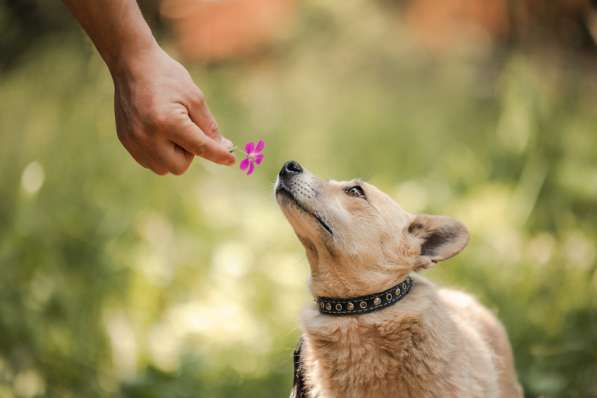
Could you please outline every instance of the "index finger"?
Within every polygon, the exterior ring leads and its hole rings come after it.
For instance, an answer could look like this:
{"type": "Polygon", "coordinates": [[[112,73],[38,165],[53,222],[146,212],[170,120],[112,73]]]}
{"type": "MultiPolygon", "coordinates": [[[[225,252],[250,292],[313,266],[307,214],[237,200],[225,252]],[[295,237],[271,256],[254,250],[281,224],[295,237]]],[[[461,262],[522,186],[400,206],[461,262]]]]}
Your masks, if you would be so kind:
{"type": "Polygon", "coordinates": [[[222,135],[219,129],[218,124],[210,110],[205,99],[199,91],[196,96],[190,100],[190,106],[187,106],[187,110],[190,118],[207,136],[219,142],[222,142],[231,148],[233,146],[232,142],[222,135]]]}

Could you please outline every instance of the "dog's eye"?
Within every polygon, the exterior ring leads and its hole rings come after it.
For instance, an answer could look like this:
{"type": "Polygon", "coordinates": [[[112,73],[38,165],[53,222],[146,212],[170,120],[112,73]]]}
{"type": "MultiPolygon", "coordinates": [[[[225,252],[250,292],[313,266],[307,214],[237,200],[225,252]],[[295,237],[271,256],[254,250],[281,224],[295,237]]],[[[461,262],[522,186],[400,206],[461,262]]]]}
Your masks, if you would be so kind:
{"type": "Polygon", "coordinates": [[[363,188],[357,185],[345,189],[346,194],[347,194],[350,196],[356,197],[365,198],[365,194],[363,188]]]}

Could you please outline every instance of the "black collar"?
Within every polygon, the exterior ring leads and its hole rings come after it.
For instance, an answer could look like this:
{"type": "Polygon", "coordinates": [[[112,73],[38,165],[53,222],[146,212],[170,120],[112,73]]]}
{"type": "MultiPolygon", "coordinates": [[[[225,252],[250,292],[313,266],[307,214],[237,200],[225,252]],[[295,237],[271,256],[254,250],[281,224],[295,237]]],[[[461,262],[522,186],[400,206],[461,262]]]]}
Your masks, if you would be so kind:
{"type": "Polygon", "coordinates": [[[344,299],[342,298],[319,297],[315,300],[317,301],[320,313],[333,316],[354,315],[368,313],[376,311],[394,304],[399,301],[409,293],[414,283],[410,276],[391,288],[379,293],[358,297],[344,299]]]}

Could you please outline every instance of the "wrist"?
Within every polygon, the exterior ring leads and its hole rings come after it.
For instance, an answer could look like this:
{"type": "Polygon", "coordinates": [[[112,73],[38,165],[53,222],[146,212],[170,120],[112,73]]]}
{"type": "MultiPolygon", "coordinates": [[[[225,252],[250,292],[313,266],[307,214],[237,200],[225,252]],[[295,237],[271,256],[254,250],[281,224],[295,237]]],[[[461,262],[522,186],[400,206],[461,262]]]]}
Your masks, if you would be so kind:
{"type": "Polygon", "coordinates": [[[123,74],[131,74],[137,69],[141,59],[145,58],[151,54],[161,50],[161,49],[151,34],[147,38],[140,39],[137,37],[113,48],[106,52],[101,54],[113,77],[119,76],[123,74]]]}

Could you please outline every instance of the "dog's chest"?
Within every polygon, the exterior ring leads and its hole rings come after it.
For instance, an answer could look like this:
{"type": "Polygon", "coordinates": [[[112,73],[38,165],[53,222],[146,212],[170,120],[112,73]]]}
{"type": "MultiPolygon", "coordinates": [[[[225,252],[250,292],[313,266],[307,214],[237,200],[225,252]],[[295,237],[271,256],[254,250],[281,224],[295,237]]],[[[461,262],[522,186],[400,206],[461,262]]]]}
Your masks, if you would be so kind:
{"type": "Polygon", "coordinates": [[[376,325],[368,325],[356,320],[350,320],[339,322],[334,329],[307,331],[307,342],[310,347],[307,361],[312,362],[314,371],[312,376],[322,388],[322,397],[365,397],[412,396],[412,391],[421,391],[423,386],[432,384],[443,359],[437,358],[432,349],[430,337],[418,319],[409,318],[376,325]]]}

